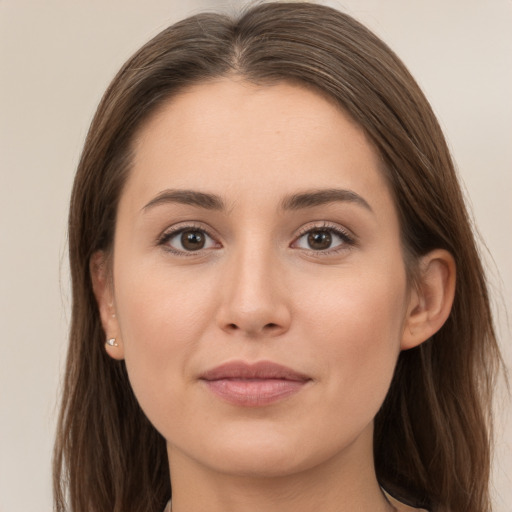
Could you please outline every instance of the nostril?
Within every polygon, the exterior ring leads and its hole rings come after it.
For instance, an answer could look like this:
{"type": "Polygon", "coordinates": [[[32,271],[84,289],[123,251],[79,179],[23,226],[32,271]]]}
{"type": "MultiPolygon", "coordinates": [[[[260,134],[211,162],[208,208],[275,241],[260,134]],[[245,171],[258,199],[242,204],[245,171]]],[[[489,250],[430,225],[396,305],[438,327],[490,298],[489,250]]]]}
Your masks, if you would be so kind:
{"type": "Polygon", "coordinates": [[[220,317],[218,325],[224,332],[234,336],[241,335],[249,338],[272,337],[278,336],[288,330],[288,319],[277,313],[266,311],[250,310],[248,311],[222,313],[222,316],[232,316],[229,319],[220,317]],[[265,320],[275,320],[266,322],[265,320]],[[281,321],[280,315],[283,321],[281,321]]]}

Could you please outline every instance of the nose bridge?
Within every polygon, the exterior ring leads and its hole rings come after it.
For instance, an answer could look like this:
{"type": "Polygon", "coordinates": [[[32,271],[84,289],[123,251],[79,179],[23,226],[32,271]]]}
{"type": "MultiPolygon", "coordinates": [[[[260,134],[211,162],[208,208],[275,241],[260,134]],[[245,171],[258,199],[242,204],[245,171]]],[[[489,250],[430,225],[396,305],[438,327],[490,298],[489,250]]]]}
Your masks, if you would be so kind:
{"type": "Polygon", "coordinates": [[[225,283],[220,318],[221,327],[226,330],[241,332],[251,336],[282,333],[288,329],[290,320],[290,314],[285,295],[280,269],[278,252],[267,235],[254,233],[246,236],[234,247],[226,263],[225,274],[225,283]]]}
{"type": "Polygon", "coordinates": [[[234,252],[231,264],[233,270],[234,280],[231,292],[239,305],[244,305],[248,308],[262,307],[266,303],[271,302],[274,292],[271,287],[273,270],[272,267],[273,259],[269,249],[264,242],[255,240],[256,243],[247,243],[240,247],[238,251],[234,252]]]}

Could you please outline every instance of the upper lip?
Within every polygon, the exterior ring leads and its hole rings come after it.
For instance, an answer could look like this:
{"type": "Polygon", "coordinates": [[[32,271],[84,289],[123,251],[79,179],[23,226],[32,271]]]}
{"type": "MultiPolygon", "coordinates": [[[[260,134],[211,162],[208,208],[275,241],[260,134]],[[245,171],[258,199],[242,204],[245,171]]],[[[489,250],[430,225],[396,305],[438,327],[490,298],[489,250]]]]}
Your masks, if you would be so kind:
{"type": "Polygon", "coordinates": [[[225,379],[276,379],[296,381],[303,381],[312,380],[309,376],[282,365],[268,361],[261,361],[254,363],[250,363],[242,361],[232,361],[220,365],[204,372],[199,376],[203,380],[211,381],[225,379]]]}

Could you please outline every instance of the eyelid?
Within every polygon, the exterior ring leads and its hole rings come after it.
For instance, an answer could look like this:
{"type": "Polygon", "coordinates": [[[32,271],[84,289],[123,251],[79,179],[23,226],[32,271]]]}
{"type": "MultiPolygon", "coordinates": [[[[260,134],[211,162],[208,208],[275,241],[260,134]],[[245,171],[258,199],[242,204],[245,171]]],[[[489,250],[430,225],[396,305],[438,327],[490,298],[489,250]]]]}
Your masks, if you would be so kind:
{"type": "Polygon", "coordinates": [[[204,233],[209,238],[219,246],[215,249],[223,247],[218,240],[219,237],[213,234],[211,228],[207,227],[203,224],[199,222],[189,221],[191,222],[184,221],[171,226],[167,228],[157,237],[156,244],[158,246],[162,246],[163,249],[173,254],[181,256],[192,256],[202,254],[206,251],[213,248],[204,248],[193,251],[187,251],[174,248],[170,245],[166,245],[169,240],[185,231],[199,231],[204,233]]]}
{"type": "MultiPolygon", "coordinates": [[[[349,249],[357,244],[357,237],[348,229],[336,223],[325,221],[311,222],[301,227],[291,243],[288,247],[297,248],[316,256],[331,255],[349,249]],[[341,238],[343,242],[334,247],[323,250],[307,249],[294,246],[300,238],[313,231],[329,231],[341,238]]],[[[205,251],[222,248],[218,235],[214,234],[214,230],[207,226],[201,222],[191,221],[183,221],[169,227],[164,230],[157,238],[156,245],[173,254],[181,256],[191,256],[203,254],[205,251]],[[199,249],[195,251],[189,251],[177,249],[167,244],[169,240],[187,230],[193,231],[195,230],[203,232],[205,235],[216,243],[216,247],[211,247],[199,249]]]]}
{"type": "Polygon", "coordinates": [[[334,233],[343,240],[343,243],[337,246],[323,250],[320,250],[297,248],[317,256],[333,254],[349,249],[356,245],[357,245],[357,238],[351,231],[336,223],[332,223],[328,221],[322,221],[319,223],[310,223],[305,225],[300,228],[298,233],[290,245],[293,249],[293,245],[305,235],[311,232],[318,231],[329,231],[334,233]]]}

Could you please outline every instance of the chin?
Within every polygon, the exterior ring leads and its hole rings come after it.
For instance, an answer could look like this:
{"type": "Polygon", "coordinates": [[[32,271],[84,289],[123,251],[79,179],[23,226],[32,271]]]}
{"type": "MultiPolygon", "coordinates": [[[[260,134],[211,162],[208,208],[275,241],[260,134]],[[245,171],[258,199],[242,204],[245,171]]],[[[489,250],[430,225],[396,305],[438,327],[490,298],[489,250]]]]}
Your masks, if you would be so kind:
{"type": "Polygon", "coordinates": [[[298,429],[294,431],[276,432],[269,429],[259,428],[243,429],[239,428],[237,432],[227,431],[215,440],[211,436],[209,441],[202,446],[195,446],[196,454],[193,458],[200,463],[219,473],[249,478],[277,478],[290,476],[316,468],[333,460],[352,444],[352,440],[340,438],[334,441],[333,436],[314,435],[310,432],[302,432],[298,429]]]}
{"type": "Polygon", "coordinates": [[[216,459],[210,467],[213,470],[220,473],[249,478],[278,478],[285,477],[302,472],[316,465],[313,461],[309,460],[308,456],[296,457],[296,453],[291,453],[285,449],[261,449],[261,447],[251,447],[250,449],[234,451],[230,453],[224,453],[222,461],[216,459]]]}

